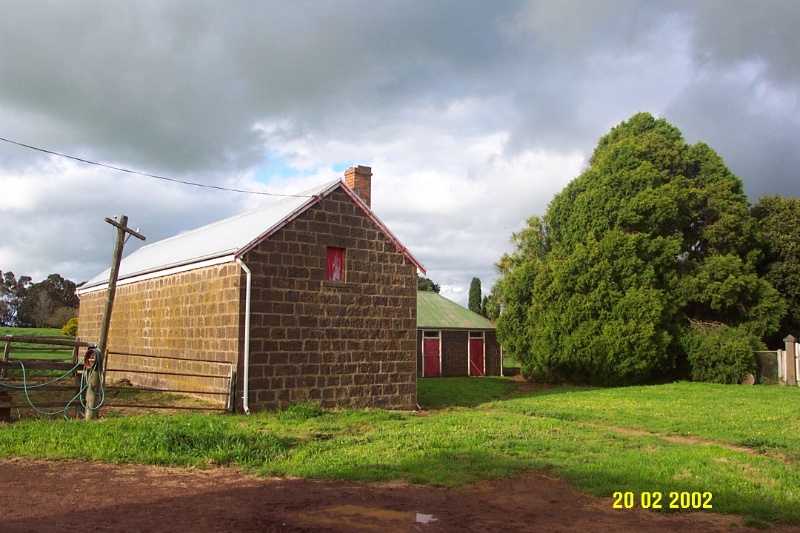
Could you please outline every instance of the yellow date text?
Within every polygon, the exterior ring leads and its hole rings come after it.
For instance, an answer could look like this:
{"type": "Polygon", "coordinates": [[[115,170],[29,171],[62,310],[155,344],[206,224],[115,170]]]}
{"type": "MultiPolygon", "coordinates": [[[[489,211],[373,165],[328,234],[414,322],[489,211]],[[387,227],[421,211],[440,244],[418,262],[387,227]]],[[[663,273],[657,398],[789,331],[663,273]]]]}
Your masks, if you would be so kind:
{"type": "Polygon", "coordinates": [[[712,509],[712,502],[713,496],[711,492],[678,492],[672,491],[665,494],[661,492],[647,492],[635,493],[630,491],[624,492],[613,492],[613,509],[631,509],[635,507],[646,509],[681,509],[685,510],[694,509],[712,509]]]}

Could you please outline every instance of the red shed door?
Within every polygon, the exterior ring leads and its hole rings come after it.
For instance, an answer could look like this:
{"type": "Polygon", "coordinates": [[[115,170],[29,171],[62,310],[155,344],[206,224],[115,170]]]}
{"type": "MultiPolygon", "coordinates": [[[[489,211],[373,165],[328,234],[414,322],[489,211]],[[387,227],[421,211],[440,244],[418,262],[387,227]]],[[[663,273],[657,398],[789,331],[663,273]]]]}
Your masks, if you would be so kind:
{"type": "Polygon", "coordinates": [[[484,357],[484,337],[472,337],[469,339],[470,363],[470,376],[483,376],[485,372],[484,357]]]}
{"type": "Polygon", "coordinates": [[[440,339],[438,337],[424,338],[423,341],[423,377],[438,377],[441,375],[440,364],[440,339]]]}

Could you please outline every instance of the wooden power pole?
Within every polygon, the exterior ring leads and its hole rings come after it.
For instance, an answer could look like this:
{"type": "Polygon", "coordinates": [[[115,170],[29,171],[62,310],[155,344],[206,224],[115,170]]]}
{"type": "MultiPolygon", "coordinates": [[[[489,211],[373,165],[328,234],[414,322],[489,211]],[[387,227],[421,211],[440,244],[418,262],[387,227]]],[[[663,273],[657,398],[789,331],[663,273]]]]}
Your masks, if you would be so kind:
{"type": "Polygon", "coordinates": [[[147,238],[143,235],[127,227],[128,217],[121,214],[119,221],[105,218],[106,222],[118,228],[110,273],[107,293],[106,304],[100,331],[97,348],[99,356],[95,360],[95,366],[92,372],[86,398],[86,408],[85,419],[90,420],[95,418],[98,408],[98,395],[100,391],[105,365],[105,359],[110,323],[123,249],[126,239],[126,233],[134,236],[143,241],[147,238]]]}

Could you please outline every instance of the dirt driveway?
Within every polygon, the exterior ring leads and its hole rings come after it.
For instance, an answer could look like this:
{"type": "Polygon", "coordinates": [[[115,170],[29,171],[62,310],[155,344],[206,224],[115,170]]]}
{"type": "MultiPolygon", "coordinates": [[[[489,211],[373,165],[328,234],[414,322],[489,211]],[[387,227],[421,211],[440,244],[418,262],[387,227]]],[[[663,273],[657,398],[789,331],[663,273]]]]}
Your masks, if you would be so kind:
{"type": "MultiPolygon", "coordinates": [[[[40,532],[113,531],[148,532],[187,531],[197,532],[304,531],[378,532],[505,531],[635,531],[641,533],[650,531],[711,532],[751,531],[743,527],[741,518],[701,512],[665,515],[639,510],[612,510],[612,500],[581,495],[564,482],[532,473],[513,479],[480,483],[461,490],[410,485],[403,483],[375,484],[258,478],[230,469],[201,470],[73,462],[51,462],[16,459],[0,461],[0,532],[40,532]]],[[[772,532],[800,531],[800,529],[773,526],[772,532]]]]}

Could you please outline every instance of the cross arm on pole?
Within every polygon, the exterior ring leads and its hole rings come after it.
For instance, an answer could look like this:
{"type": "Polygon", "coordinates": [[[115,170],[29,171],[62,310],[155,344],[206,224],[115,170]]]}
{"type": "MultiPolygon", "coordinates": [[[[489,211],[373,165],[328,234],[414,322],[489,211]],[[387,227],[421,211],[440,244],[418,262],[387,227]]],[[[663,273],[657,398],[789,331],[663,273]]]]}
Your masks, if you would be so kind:
{"type": "Polygon", "coordinates": [[[106,217],[105,221],[121,230],[134,236],[143,241],[147,238],[136,231],[129,228],[124,224],[118,222],[110,218],[106,217]]]}

